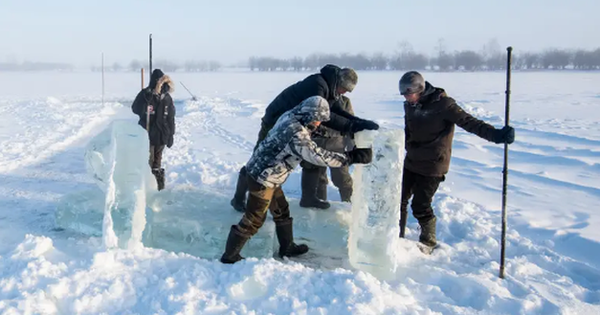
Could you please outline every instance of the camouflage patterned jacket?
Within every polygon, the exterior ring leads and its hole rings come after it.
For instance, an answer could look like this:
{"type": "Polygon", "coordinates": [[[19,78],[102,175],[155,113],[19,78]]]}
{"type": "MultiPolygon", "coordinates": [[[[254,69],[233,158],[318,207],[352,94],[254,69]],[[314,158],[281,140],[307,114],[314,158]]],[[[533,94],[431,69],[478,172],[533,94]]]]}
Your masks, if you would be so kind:
{"type": "Polygon", "coordinates": [[[307,127],[311,122],[320,121],[329,121],[329,103],[323,97],[315,96],[308,98],[297,106],[283,114],[277,121],[266,137],[259,145],[246,165],[249,175],[259,183],[270,188],[282,185],[296,166],[303,160],[315,165],[326,167],[340,167],[348,164],[347,154],[333,152],[317,147],[316,143],[311,139],[311,132],[307,127]]]}

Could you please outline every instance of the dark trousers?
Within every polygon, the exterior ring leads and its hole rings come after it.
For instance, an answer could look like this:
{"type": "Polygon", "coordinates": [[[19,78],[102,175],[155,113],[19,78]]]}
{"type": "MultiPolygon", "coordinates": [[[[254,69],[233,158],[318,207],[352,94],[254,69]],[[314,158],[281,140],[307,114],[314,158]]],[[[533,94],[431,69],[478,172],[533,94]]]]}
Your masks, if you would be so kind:
{"type": "Polygon", "coordinates": [[[154,145],[150,145],[149,156],[149,164],[152,170],[161,168],[162,156],[165,145],[155,146],[154,145]]]}
{"type": "Polygon", "coordinates": [[[302,187],[304,195],[306,194],[305,189],[310,191],[313,195],[316,190],[316,197],[323,200],[327,200],[327,194],[326,196],[327,186],[329,181],[327,173],[327,169],[329,169],[333,184],[339,189],[342,200],[349,200],[352,194],[353,185],[353,181],[349,171],[349,167],[345,166],[337,168],[331,168],[314,165],[304,161],[299,164],[302,168],[302,172],[314,172],[318,177],[313,186],[312,183],[306,183],[306,187],[302,187]]]}
{"type": "MultiPolygon", "coordinates": [[[[433,197],[438,189],[440,183],[445,180],[445,176],[435,177],[421,175],[404,168],[403,173],[401,199],[401,220],[406,218],[409,199],[413,197],[411,206],[414,217],[418,220],[420,224],[426,223],[435,217],[435,215],[431,205],[433,197]]],[[[400,225],[405,227],[405,223],[401,221],[400,225]]]]}
{"type": "MultiPolygon", "coordinates": [[[[318,179],[305,183],[303,188],[303,194],[305,189],[309,190],[313,195],[315,191],[317,198],[324,200],[327,200],[327,190],[328,180],[327,171],[328,167],[322,167],[303,161],[299,164],[302,168],[302,172],[314,173],[318,179]]],[[[342,201],[349,201],[352,195],[353,183],[348,166],[345,166],[337,168],[329,168],[329,170],[333,184],[338,188],[342,201]]],[[[345,152],[345,139],[342,137],[325,138],[317,136],[312,139],[318,146],[327,150],[341,153],[345,152]]]]}
{"type": "Polygon", "coordinates": [[[271,212],[276,226],[284,225],[290,223],[290,216],[289,205],[281,187],[269,188],[258,183],[248,175],[246,179],[249,193],[246,205],[246,210],[243,216],[235,228],[245,236],[251,237],[257,233],[264,223],[267,216],[267,209],[271,212]]]}

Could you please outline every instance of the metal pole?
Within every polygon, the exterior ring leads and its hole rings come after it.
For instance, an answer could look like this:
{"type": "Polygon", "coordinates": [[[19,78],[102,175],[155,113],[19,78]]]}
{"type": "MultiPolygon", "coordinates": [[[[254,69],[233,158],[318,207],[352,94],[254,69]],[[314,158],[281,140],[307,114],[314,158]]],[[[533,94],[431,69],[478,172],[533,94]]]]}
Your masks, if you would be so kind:
{"type": "Polygon", "coordinates": [[[180,83],[188,92],[192,97],[193,102],[194,101],[198,101],[197,100],[196,96],[192,94],[190,90],[180,81],[180,83]]]}
{"type": "Polygon", "coordinates": [[[152,73],[153,68],[152,61],[152,34],[150,34],[149,37],[149,75],[153,74],[152,73]]]}
{"type": "MultiPolygon", "coordinates": [[[[504,143],[504,156],[503,179],[502,204],[502,222],[501,245],[501,257],[499,277],[504,279],[505,261],[505,247],[507,223],[506,203],[507,191],[508,162],[508,144],[504,143]]],[[[505,126],[509,125],[510,96],[511,68],[512,46],[507,47],[506,88],[505,95],[506,93],[505,102],[505,126]]]]}

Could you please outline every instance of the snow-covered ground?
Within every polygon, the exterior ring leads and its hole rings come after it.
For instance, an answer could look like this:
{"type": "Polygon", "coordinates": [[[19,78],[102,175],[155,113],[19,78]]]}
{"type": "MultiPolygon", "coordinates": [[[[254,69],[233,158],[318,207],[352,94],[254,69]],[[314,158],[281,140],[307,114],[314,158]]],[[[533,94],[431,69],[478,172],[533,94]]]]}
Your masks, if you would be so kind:
{"type": "MultiPolygon", "coordinates": [[[[318,258],[300,260],[251,259],[232,265],[158,249],[104,250],[101,239],[58,229],[53,216],[60,198],[95,186],[85,169],[83,158],[85,144],[114,118],[133,118],[129,107],[140,87],[139,74],[107,73],[105,105],[101,104],[101,78],[99,73],[1,73],[0,83],[0,314],[437,314],[600,314],[600,213],[600,109],[599,73],[569,72],[513,73],[511,123],[518,133],[509,154],[507,262],[506,279],[498,279],[503,148],[457,129],[451,170],[433,202],[438,218],[438,236],[443,246],[431,256],[424,256],[407,241],[397,246],[399,267],[393,280],[381,281],[370,274],[350,269],[346,263],[323,264],[318,258]]],[[[228,196],[233,192],[237,171],[250,156],[264,108],[282,88],[305,77],[308,73],[266,73],[228,72],[195,74],[171,73],[174,82],[182,81],[200,99],[194,103],[181,85],[176,86],[177,130],[175,145],[164,154],[168,189],[208,188],[228,196]]],[[[445,88],[468,111],[496,126],[503,126],[505,77],[503,73],[424,73],[431,83],[445,88]]],[[[384,128],[403,128],[402,101],[397,91],[398,72],[361,72],[357,89],[350,95],[357,115],[378,121],[384,128]]],[[[283,187],[293,207],[297,206],[300,182],[298,170],[283,187]]],[[[415,240],[418,235],[416,220],[410,217],[408,237],[415,240]]],[[[336,189],[330,185],[330,199],[339,200],[336,189]]],[[[228,206],[213,211],[234,211],[228,206]]]]}

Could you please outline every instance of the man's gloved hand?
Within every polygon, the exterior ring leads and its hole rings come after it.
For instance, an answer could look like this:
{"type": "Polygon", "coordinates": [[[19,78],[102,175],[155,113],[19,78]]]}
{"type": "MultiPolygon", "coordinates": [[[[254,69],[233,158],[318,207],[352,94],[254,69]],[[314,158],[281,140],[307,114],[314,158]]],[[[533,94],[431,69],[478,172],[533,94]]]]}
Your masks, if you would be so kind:
{"type": "Polygon", "coordinates": [[[370,148],[356,148],[351,151],[346,152],[348,159],[348,164],[367,164],[371,162],[372,160],[372,149],[370,148]]]}
{"type": "Polygon", "coordinates": [[[378,130],[380,126],[376,123],[372,121],[359,118],[355,119],[357,120],[352,121],[350,129],[351,133],[354,133],[365,130],[378,130]]]}
{"type": "Polygon", "coordinates": [[[510,144],[514,142],[515,138],[515,131],[513,127],[509,126],[506,126],[501,129],[496,129],[493,138],[493,142],[497,143],[498,144],[505,143],[510,144]]]}

